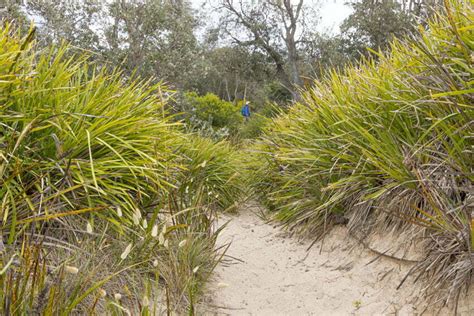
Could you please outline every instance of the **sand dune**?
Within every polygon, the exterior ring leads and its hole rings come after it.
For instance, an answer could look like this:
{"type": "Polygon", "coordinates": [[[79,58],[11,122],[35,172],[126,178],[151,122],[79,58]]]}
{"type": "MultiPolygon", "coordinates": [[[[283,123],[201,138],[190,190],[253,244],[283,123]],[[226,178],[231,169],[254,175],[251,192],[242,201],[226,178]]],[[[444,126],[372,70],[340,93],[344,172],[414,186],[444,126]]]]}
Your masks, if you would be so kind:
{"type": "MultiPolygon", "coordinates": [[[[396,288],[413,263],[382,257],[364,247],[348,235],[346,227],[341,226],[336,228],[322,241],[317,243],[308,251],[309,241],[301,242],[286,235],[278,228],[265,222],[255,214],[259,210],[254,206],[248,205],[237,215],[222,220],[231,220],[221,235],[219,243],[223,244],[231,242],[226,258],[222,264],[217,267],[215,280],[211,285],[211,298],[205,313],[211,315],[388,315],[447,314],[449,310],[426,310],[426,305],[416,301],[421,288],[413,285],[410,279],[398,291],[396,288]]],[[[471,294],[471,300],[463,297],[458,312],[462,315],[474,315],[474,300],[471,294]]]]}

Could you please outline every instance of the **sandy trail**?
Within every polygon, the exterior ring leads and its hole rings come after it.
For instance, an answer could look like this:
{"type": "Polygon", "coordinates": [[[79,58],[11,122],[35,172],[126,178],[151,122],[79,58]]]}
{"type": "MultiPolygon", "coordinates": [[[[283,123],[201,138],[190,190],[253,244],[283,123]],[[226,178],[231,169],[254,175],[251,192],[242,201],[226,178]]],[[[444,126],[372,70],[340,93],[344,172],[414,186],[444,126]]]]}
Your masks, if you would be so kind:
{"type": "Polygon", "coordinates": [[[308,253],[309,242],[299,242],[294,238],[284,235],[281,230],[265,222],[256,215],[258,207],[246,205],[237,216],[228,217],[229,224],[221,234],[219,244],[231,243],[226,259],[216,269],[216,278],[211,287],[212,301],[209,305],[213,308],[203,313],[211,315],[347,315],[351,314],[364,315],[407,315],[418,314],[424,310],[422,306],[414,304],[417,291],[413,286],[404,286],[397,292],[396,287],[410,267],[409,263],[379,257],[374,253],[365,249],[348,236],[345,227],[338,227],[322,242],[317,242],[308,253]]]}

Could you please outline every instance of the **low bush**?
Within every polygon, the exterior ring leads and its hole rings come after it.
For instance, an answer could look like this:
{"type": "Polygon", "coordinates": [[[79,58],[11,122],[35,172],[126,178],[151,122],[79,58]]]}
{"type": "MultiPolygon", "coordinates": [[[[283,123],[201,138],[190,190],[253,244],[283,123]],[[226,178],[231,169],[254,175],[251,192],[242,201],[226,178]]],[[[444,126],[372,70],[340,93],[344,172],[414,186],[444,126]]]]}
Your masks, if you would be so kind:
{"type": "Polygon", "coordinates": [[[243,120],[242,116],[240,114],[240,106],[236,105],[232,103],[221,99],[216,95],[210,93],[200,96],[193,92],[187,92],[184,101],[188,103],[188,109],[186,121],[194,126],[198,125],[197,122],[208,122],[214,130],[226,129],[229,134],[234,134],[243,120]]]}
{"type": "Polygon", "coordinates": [[[219,211],[229,211],[234,210],[244,196],[241,183],[242,159],[238,152],[228,143],[224,141],[214,142],[209,139],[197,136],[183,138],[181,142],[177,142],[180,155],[184,159],[183,164],[187,168],[181,173],[183,178],[180,178],[180,194],[184,197],[180,200],[186,201],[193,197],[189,192],[205,192],[203,203],[219,211]]]}
{"type": "Polygon", "coordinates": [[[287,227],[312,236],[321,236],[334,224],[348,220],[351,231],[364,235],[374,229],[391,230],[407,229],[416,225],[418,234],[426,244],[427,258],[413,270],[430,277],[426,293],[444,302],[456,300],[462,290],[470,286],[474,269],[472,258],[474,246],[473,199],[474,163],[473,140],[474,108],[473,103],[474,9],[472,3],[461,1],[447,1],[444,12],[434,17],[426,29],[420,28],[420,34],[414,38],[394,41],[391,46],[391,53],[372,52],[379,58],[365,60],[355,67],[347,67],[343,73],[334,72],[302,94],[302,101],[268,125],[256,149],[260,153],[253,158],[254,190],[287,227]]]}
{"type": "Polygon", "coordinates": [[[203,284],[222,254],[215,249],[216,231],[213,225],[216,207],[223,209],[238,201],[230,195],[238,190],[235,176],[239,168],[229,146],[186,136],[180,131],[179,124],[169,119],[165,107],[168,100],[163,96],[172,94],[165,86],[136,78],[126,79],[119,70],[97,69],[85,55],[74,56],[67,45],[52,47],[40,52],[35,46],[33,29],[23,38],[7,24],[0,32],[0,255],[0,314],[18,314],[119,313],[152,313],[155,309],[171,312],[188,308],[192,311],[203,284]],[[188,185],[187,181],[194,176],[196,185],[188,185]]]}

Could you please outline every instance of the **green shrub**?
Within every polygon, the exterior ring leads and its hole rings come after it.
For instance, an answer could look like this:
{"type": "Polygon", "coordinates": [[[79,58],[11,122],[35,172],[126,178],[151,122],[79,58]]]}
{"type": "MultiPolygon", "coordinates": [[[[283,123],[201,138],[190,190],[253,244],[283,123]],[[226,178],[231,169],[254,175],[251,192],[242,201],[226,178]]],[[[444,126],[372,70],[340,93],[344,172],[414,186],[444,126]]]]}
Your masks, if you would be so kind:
{"type": "Polygon", "coordinates": [[[88,66],[86,57],[64,58],[67,47],[53,48],[37,56],[28,42],[20,43],[17,38],[8,36],[9,29],[1,32],[2,40],[0,73],[3,79],[0,92],[2,124],[0,130],[2,145],[2,159],[0,196],[5,197],[4,211],[8,219],[2,223],[4,230],[10,230],[10,243],[15,240],[15,231],[22,230],[24,225],[41,219],[62,216],[69,212],[93,212],[100,217],[116,218],[119,206],[124,216],[120,222],[132,222],[132,216],[137,210],[144,211],[168,186],[165,180],[171,154],[169,144],[177,133],[171,129],[171,123],[163,116],[165,100],[160,99],[158,92],[165,88],[137,80],[125,83],[119,71],[108,74],[88,66]]]}
{"type": "Polygon", "coordinates": [[[264,106],[251,108],[252,114],[249,120],[244,122],[240,126],[238,133],[238,139],[243,140],[247,139],[249,140],[258,138],[262,133],[264,129],[271,121],[271,119],[276,117],[281,114],[287,109],[274,103],[265,103],[264,106]]]}
{"type": "Polygon", "coordinates": [[[167,300],[159,307],[173,313],[183,307],[193,308],[202,284],[209,275],[220,256],[215,247],[216,234],[212,206],[219,205],[226,209],[233,201],[226,189],[238,185],[232,178],[236,165],[229,146],[202,140],[198,144],[186,143],[188,139],[167,116],[163,94],[170,94],[166,87],[145,80],[125,78],[118,70],[97,69],[91,65],[87,56],[66,54],[70,48],[66,45],[36,51],[33,31],[23,38],[7,25],[0,32],[0,218],[0,314],[33,314],[87,313],[128,310],[133,314],[150,312],[146,302],[156,290],[166,292],[167,300]],[[203,184],[189,189],[190,200],[179,193],[185,191],[184,180],[197,167],[196,162],[211,173],[201,177],[201,169],[195,173],[203,184]],[[126,298],[118,302],[110,295],[119,289],[126,298]],[[65,273],[66,266],[73,266],[74,273],[65,273]],[[182,240],[188,240],[187,247],[182,247],[182,240]],[[200,158],[208,160],[206,169],[200,158]],[[222,189],[221,198],[215,196],[222,189]]]}
{"type": "Polygon", "coordinates": [[[474,43],[474,12],[472,3],[460,1],[448,1],[444,14],[434,18],[426,30],[420,29],[420,37],[393,42],[390,54],[377,53],[378,61],[367,59],[356,67],[348,67],[344,73],[333,73],[303,94],[303,100],[268,126],[257,149],[261,153],[254,158],[253,169],[255,191],[260,193],[265,202],[287,226],[318,237],[343,215],[350,219],[349,226],[353,232],[368,233],[373,226],[382,229],[404,229],[416,225],[431,239],[429,257],[414,269],[423,274],[432,276],[430,289],[450,288],[434,293],[446,301],[457,297],[461,289],[469,285],[473,271],[471,238],[474,233],[469,206],[472,202],[473,173],[474,165],[472,144],[474,117],[472,72],[474,43]]]}
{"type": "Polygon", "coordinates": [[[238,136],[241,139],[254,139],[261,135],[263,129],[269,120],[268,118],[262,115],[253,113],[249,120],[245,122],[241,125],[239,129],[238,136]]]}
{"type": "Polygon", "coordinates": [[[183,196],[182,201],[193,200],[195,196],[200,197],[197,193],[201,192],[205,193],[203,203],[221,211],[231,210],[235,209],[243,197],[241,181],[241,169],[242,160],[239,154],[230,144],[225,141],[215,142],[206,138],[195,136],[183,138],[178,148],[179,153],[183,160],[182,164],[186,166],[186,170],[182,172],[182,178],[180,178],[180,194],[183,196]]]}
{"type": "Polygon", "coordinates": [[[234,133],[242,121],[242,118],[240,114],[240,107],[230,102],[221,99],[216,95],[209,93],[203,96],[200,96],[193,92],[190,92],[185,95],[186,102],[188,102],[190,106],[190,113],[185,114],[192,116],[187,119],[190,121],[194,118],[200,121],[207,122],[215,129],[227,129],[230,133],[234,133]]]}

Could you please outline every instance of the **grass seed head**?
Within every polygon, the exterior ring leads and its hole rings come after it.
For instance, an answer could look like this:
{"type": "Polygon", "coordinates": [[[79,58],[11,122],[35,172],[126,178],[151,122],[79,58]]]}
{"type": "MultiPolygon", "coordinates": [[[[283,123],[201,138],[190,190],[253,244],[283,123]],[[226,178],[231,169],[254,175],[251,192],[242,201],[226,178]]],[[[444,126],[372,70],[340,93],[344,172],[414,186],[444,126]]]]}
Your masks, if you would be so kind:
{"type": "Polygon", "coordinates": [[[162,233],[161,232],[158,238],[160,246],[161,245],[163,245],[165,241],[164,234],[162,233]]]}
{"type": "Polygon", "coordinates": [[[145,306],[149,306],[150,303],[149,299],[147,295],[146,294],[143,298],[142,304],[145,306]]]}
{"type": "Polygon", "coordinates": [[[64,269],[65,269],[65,272],[72,274],[78,274],[79,270],[78,268],[74,266],[70,266],[66,265],[64,269]]]}
{"type": "Polygon", "coordinates": [[[132,216],[133,221],[134,225],[138,226],[140,223],[140,219],[136,212],[134,212],[132,216]]]}
{"type": "Polygon", "coordinates": [[[123,252],[120,257],[121,257],[122,260],[125,260],[127,258],[131,251],[132,247],[133,244],[131,242],[130,245],[129,243],[123,252]]]}
{"type": "Polygon", "coordinates": [[[102,297],[106,297],[107,293],[104,289],[100,288],[98,292],[99,292],[99,296],[102,297]]]}
{"type": "Polygon", "coordinates": [[[158,225],[155,224],[152,228],[151,232],[151,236],[154,237],[156,237],[158,234],[158,225]]]}
{"type": "Polygon", "coordinates": [[[86,230],[88,234],[92,234],[93,233],[93,229],[91,224],[92,223],[88,222],[87,221],[86,230]]]}

